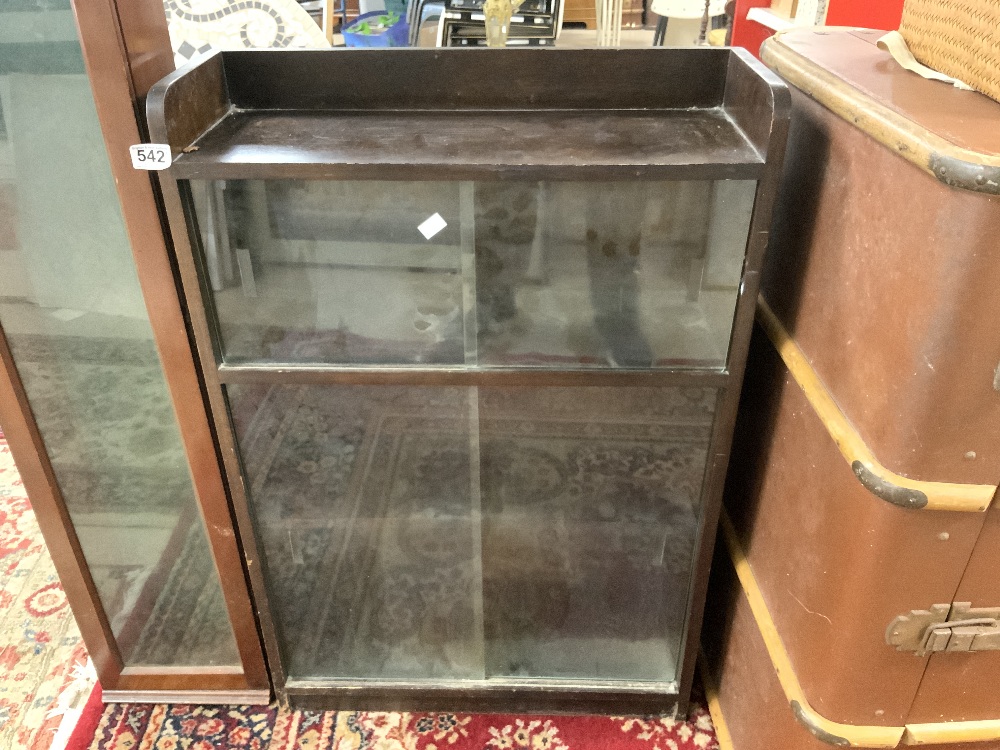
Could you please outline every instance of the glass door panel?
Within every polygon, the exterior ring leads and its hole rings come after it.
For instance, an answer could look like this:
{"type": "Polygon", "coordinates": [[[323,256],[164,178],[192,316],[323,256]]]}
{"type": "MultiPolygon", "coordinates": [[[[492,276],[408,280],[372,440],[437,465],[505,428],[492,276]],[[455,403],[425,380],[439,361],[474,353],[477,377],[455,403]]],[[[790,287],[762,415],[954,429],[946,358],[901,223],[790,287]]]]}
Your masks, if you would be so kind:
{"type": "Polygon", "coordinates": [[[716,392],[706,389],[585,387],[581,388],[483,388],[479,391],[481,459],[483,577],[488,675],[500,678],[555,678],[666,682],[675,679],[687,606],[692,557],[699,518],[701,488],[716,392]]]}
{"type": "Polygon", "coordinates": [[[497,366],[636,368],[722,367],[725,363],[755,186],[755,182],[735,182],[729,190],[711,182],[661,182],[601,183],[550,182],[533,184],[476,183],[476,275],[479,363],[497,366]],[[708,263],[723,269],[718,279],[705,276],[708,263]]]}
{"type": "Polygon", "coordinates": [[[717,393],[712,389],[663,387],[487,388],[483,387],[230,385],[226,389],[264,559],[264,570],[289,679],[522,680],[553,678],[670,682],[676,677],[700,507],[700,494],[717,393]]]}
{"type": "Polygon", "coordinates": [[[197,505],[179,433],[137,279],[69,1],[51,0],[42,4],[15,2],[0,9],[0,320],[99,596],[127,666],[240,666],[240,659],[197,505]]]}
{"type": "Polygon", "coordinates": [[[347,182],[273,181],[192,182],[191,194],[200,225],[203,267],[213,294],[223,355],[227,363],[318,363],[364,365],[439,365],[571,368],[724,368],[756,185],[755,181],[598,183],[588,182],[347,182]]]}
{"type": "Polygon", "coordinates": [[[359,386],[229,386],[227,394],[246,473],[248,492],[263,553],[270,599],[288,673],[292,678],[483,679],[484,669],[478,463],[475,389],[359,386]]]}
{"type": "Polygon", "coordinates": [[[205,274],[214,292],[224,355],[227,362],[333,362],[345,364],[452,364],[464,361],[459,185],[451,183],[232,181],[225,183],[193,183],[192,199],[199,216],[205,274]],[[425,228],[428,239],[418,229],[434,216],[439,218],[425,228]]]}

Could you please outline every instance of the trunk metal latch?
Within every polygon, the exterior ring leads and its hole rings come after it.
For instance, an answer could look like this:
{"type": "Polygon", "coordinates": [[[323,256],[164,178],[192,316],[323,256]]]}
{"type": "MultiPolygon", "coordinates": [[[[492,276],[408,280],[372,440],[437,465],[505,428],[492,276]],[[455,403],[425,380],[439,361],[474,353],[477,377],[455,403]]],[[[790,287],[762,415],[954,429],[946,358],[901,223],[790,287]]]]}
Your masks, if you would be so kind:
{"type": "Polygon", "coordinates": [[[897,616],[887,627],[885,637],[887,644],[901,651],[911,651],[920,656],[935,652],[964,652],[1000,650],[1000,608],[973,608],[969,602],[957,602],[950,604],[936,604],[926,610],[913,610],[909,613],[897,616]]]}

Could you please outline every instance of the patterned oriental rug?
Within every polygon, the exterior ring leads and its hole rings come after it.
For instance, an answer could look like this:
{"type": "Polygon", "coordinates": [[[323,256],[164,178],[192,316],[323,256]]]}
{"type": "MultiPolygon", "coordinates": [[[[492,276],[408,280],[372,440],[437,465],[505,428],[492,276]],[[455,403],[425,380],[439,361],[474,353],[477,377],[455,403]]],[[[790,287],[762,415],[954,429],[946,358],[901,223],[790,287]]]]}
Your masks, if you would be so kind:
{"type": "Polygon", "coordinates": [[[45,547],[5,439],[0,435],[0,622],[0,750],[45,750],[51,747],[64,717],[60,699],[72,692],[71,687],[87,661],[87,654],[50,557],[45,547]]]}
{"type": "Polygon", "coordinates": [[[282,711],[274,707],[159,705],[124,704],[107,706],[90,750],[712,750],[720,748],[710,717],[701,697],[696,695],[688,721],[657,717],[552,716],[479,714],[282,711]]]}
{"type": "Polygon", "coordinates": [[[187,471],[176,470],[184,461],[176,431],[171,432],[173,416],[153,343],[142,339],[17,334],[9,336],[39,427],[49,446],[51,462],[113,630],[128,663],[147,664],[237,663],[238,657],[231,635],[227,641],[225,608],[201,525],[187,471]]]}

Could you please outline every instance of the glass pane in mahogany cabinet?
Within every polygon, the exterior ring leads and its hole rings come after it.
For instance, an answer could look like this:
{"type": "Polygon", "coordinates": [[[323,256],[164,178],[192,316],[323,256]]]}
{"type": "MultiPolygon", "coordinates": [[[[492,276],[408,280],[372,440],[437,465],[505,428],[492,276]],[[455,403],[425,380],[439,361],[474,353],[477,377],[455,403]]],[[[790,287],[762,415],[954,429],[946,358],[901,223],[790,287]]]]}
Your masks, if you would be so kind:
{"type": "Polygon", "coordinates": [[[263,181],[190,182],[198,223],[204,276],[209,280],[224,362],[232,364],[438,365],[477,367],[723,369],[726,364],[756,181],[519,182],[263,181]]]}
{"type": "Polygon", "coordinates": [[[290,680],[357,679],[417,681],[562,679],[670,683],[677,677],[707,454],[717,396],[715,389],[668,387],[467,387],[261,384],[226,385],[283,660],[290,680]]]}
{"type": "Polygon", "coordinates": [[[0,6],[0,319],[84,555],[126,665],[240,666],[240,659],[194,495],[192,483],[135,270],[69,0],[47,0],[43,3],[14,0],[0,6]]]}

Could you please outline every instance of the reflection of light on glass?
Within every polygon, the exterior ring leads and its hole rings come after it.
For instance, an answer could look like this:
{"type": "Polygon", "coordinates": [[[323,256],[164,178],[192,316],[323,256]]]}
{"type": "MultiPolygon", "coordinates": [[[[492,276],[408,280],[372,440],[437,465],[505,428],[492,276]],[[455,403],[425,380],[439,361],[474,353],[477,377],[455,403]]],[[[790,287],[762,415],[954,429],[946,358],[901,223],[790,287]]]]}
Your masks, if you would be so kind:
{"type": "Polygon", "coordinates": [[[417,227],[421,234],[428,240],[432,238],[447,226],[447,223],[439,213],[435,213],[423,222],[417,227]]]}

